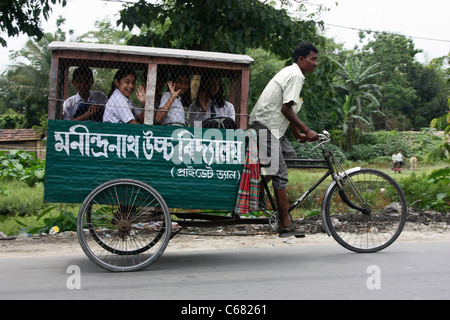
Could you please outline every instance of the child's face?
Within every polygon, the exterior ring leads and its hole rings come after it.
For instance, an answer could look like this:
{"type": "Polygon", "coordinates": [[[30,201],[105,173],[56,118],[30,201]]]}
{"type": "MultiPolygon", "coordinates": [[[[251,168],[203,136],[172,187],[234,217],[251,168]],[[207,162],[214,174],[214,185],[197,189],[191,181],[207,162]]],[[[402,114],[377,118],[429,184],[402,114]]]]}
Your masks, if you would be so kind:
{"type": "Polygon", "coordinates": [[[116,78],[115,83],[116,87],[124,96],[129,97],[130,97],[135,90],[136,86],[136,80],[134,75],[130,74],[120,80],[120,83],[116,78]]]}
{"type": "Polygon", "coordinates": [[[212,79],[210,85],[210,97],[214,97],[219,91],[220,89],[219,80],[217,79],[212,79]]]}
{"type": "Polygon", "coordinates": [[[176,91],[180,90],[179,95],[184,95],[182,94],[186,93],[189,88],[189,78],[186,76],[181,76],[176,80],[175,85],[175,91],[176,91]]]}
{"type": "Polygon", "coordinates": [[[94,82],[93,78],[88,76],[79,76],[78,78],[74,79],[73,79],[72,83],[75,88],[80,95],[84,98],[85,97],[89,97],[89,94],[94,82]]]}

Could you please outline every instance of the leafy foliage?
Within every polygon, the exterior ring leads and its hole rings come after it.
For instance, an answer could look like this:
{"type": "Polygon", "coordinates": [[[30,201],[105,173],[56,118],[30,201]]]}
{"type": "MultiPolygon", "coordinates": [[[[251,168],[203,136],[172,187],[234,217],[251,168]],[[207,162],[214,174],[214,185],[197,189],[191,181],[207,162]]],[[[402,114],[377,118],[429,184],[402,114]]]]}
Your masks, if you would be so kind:
{"type": "Polygon", "coordinates": [[[43,222],[43,226],[28,226],[16,218],[16,222],[25,227],[18,231],[21,233],[36,234],[47,233],[47,235],[54,226],[59,227],[59,232],[72,231],[76,231],[77,221],[76,217],[74,216],[72,212],[62,209],[60,210],[59,215],[55,217],[47,216],[49,212],[56,208],[52,206],[41,212],[36,218],[37,223],[41,218],[43,222]]]}
{"type": "MultiPolygon", "coordinates": [[[[440,153],[444,152],[449,160],[450,158],[450,112],[447,112],[445,115],[438,118],[432,120],[430,125],[432,129],[433,128],[440,130],[444,130],[444,135],[441,144],[437,150],[434,152],[439,154],[440,153]]],[[[449,110],[450,108],[450,100],[449,98],[448,102],[449,110]]]]}
{"type": "Polygon", "coordinates": [[[435,160],[438,161],[444,159],[439,157],[431,158],[430,156],[439,146],[440,138],[426,131],[418,133],[414,132],[382,131],[361,135],[361,143],[358,145],[352,145],[346,153],[349,159],[349,160],[356,161],[360,160],[369,162],[382,157],[386,160],[390,161],[392,153],[402,150],[404,156],[408,158],[414,155],[419,159],[431,161],[435,160]]]}
{"type": "Polygon", "coordinates": [[[413,40],[402,35],[384,32],[379,33],[363,32],[359,36],[367,42],[358,54],[361,58],[369,64],[379,63],[379,70],[384,73],[374,82],[380,86],[382,95],[381,104],[381,110],[385,116],[378,115],[374,117],[376,124],[376,129],[380,130],[407,130],[412,128],[417,130],[428,125],[431,120],[441,114],[446,109],[445,77],[439,75],[439,68],[443,67],[435,63],[428,66],[415,62],[415,56],[422,51],[415,48],[413,40]]]}
{"type": "Polygon", "coordinates": [[[277,9],[271,5],[257,0],[226,0],[222,1],[210,0],[168,0],[160,1],[154,4],[141,0],[137,3],[126,7],[121,13],[118,23],[131,30],[135,27],[147,26],[147,31],[132,38],[128,44],[186,49],[235,53],[243,53],[249,48],[263,48],[285,59],[290,57],[296,45],[301,39],[312,41],[317,40],[316,23],[312,21],[297,21],[291,18],[285,9],[277,9]]]}
{"type": "Polygon", "coordinates": [[[3,75],[0,81],[0,93],[5,93],[5,95],[0,95],[0,113],[2,104],[9,107],[14,113],[19,114],[23,117],[20,122],[16,122],[16,127],[26,128],[30,128],[41,125],[41,117],[47,114],[49,87],[49,80],[51,64],[51,53],[48,49],[48,44],[53,41],[65,41],[65,34],[61,31],[60,26],[66,21],[60,17],[57,22],[57,30],[54,34],[46,33],[38,42],[34,39],[28,40],[23,48],[19,51],[13,53],[10,57],[13,63],[3,75]]]}
{"type": "Polygon", "coordinates": [[[24,119],[20,115],[12,114],[7,114],[3,116],[0,116],[0,129],[14,129],[19,128],[23,125],[24,119]]]}
{"type": "Polygon", "coordinates": [[[106,18],[100,21],[95,21],[95,30],[82,34],[78,39],[78,41],[83,42],[105,44],[125,44],[132,35],[130,31],[126,30],[119,30],[114,27],[109,19],[106,18]]]}
{"type": "Polygon", "coordinates": [[[257,101],[262,92],[267,84],[284,66],[285,62],[279,59],[274,55],[264,50],[259,48],[260,49],[249,49],[246,53],[254,59],[255,63],[251,66],[250,79],[249,105],[250,111],[257,101]]]}
{"type": "Polygon", "coordinates": [[[0,151],[0,179],[15,179],[25,181],[28,185],[33,186],[38,183],[43,183],[45,172],[45,161],[38,160],[34,155],[34,154],[23,151],[12,151],[8,152],[4,151],[0,151]]]}
{"type": "Polygon", "coordinates": [[[420,175],[413,174],[409,177],[403,179],[399,182],[409,203],[414,203],[414,207],[422,209],[434,210],[439,212],[448,213],[450,212],[450,194],[447,192],[450,179],[448,178],[450,173],[450,167],[434,171],[428,176],[424,174],[420,175]]]}
{"type": "MultiPolygon", "coordinates": [[[[51,11],[50,3],[54,4],[59,3],[65,6],[66,4],[66,0],[2,0],[0,3],[0,31],[5,32],[10,37],[16,36],[21,33],[25,33],[29,36],[36,36],[39,40],[44,34],[40,27],[41,15],[47,20],[49,16],[49,12],[51,11]]],[[[0,36],[0,44],[6,48],[7,42],[0,36]]]]}
{"type": "Polygon", "coordinates": [[[32,216],[36,215],[43,210],[47,206],[43,202],[43,185],[36,185],[31,187],[22,181],[16,180],[1,180],[0,195],[0,216],[12,216],[10,217],[19,216],[32,216]]]}
{"type": "Polygon", "coordinates": [[[345,93],[345,102],[340,112],[343,118],[342,125],[343,132],[347,137],[347,147],[351,144],[355,127],[363,128],[365,124],[369,128],[373,127],[371,119],[374,112],[382,114],[378,109],[380,104],[378,99],[381,97],[380,86],[370,82],[374,78],[382,74],[382,72],[375,72],[379,64],[375,64],[365,68],[363,63],[356,57],[352,57],[348,56],[345,65],[336,62],[339,68],[338,73],[342,81],[334,85],[337,89],[345,93]]]}

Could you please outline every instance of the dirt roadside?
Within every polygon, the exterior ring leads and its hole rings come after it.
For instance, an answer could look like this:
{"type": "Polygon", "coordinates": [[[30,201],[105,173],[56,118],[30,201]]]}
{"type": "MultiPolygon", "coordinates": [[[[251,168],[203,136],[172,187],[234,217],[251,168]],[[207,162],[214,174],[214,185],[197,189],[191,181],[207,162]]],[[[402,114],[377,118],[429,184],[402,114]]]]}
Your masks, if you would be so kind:
{"type": "MultiPolygon", "coordinates": [[[[177,252],[191,250],[201,251],[252,248],[285,247],[298,247],[325,244],[331,244],[338,245],[333,238],[329,237],[324,232],[309,233],[303,238],[279,238],[277,234],[272,233],[250,226],[246,226],[238,229],[234,228],[198,229],[192,229],[184,230],[171,239],[165,252],[177,252]]],[[[24,237],[18,237],[13,240],[0,240],[0,259],[45,256],[61,256],[84,255],[74,232],[62,233],[64,234],[24,237]]],[[[450,241],[450,225],[446,222],[439,221],[426,224],[418,222],[407,223],[397,242],[411,242],[450,241]]]]}

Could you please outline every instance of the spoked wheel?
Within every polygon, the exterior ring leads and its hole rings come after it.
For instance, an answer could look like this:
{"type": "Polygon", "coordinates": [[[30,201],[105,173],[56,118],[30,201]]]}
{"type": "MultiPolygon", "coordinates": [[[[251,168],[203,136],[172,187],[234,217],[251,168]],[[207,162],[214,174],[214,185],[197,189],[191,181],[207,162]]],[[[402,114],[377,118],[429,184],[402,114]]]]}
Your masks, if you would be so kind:
{"type": "Polygon", "coordinates": [[[280,223],[280,216],[278,212],[279,211],[275,211],[270,214],[268,221],[269,226],[273,232],[277,232],[279,231],[280,223]]]}
{"type": "Polygon", "coordinates": [[[78,239],[85,254],[96,264],[109,271],[135,271],[143,269],[155,262],[163,253],[169,242],[171,233],[171,218],[169,210],[164,200],[159,193],[145,183],[129,179],[120,179],[107,182],[94,189],[87,197],[81,206],[78,217],[77,228],[78,239]]]}
{"type": "Polygon", "coordinates": [[[352,251],[362,253],[379,251],[391,245],[398,237],[403,229],[407,216],[407,207],[405,197],[399,185],[388,175],[380,171],[369,169],[362,169],[351,173],[346,177],[341,179],[342,189],[336,183],[332,188],[324,200],[325,222],[334,239],[344,247],[352,251]]]}

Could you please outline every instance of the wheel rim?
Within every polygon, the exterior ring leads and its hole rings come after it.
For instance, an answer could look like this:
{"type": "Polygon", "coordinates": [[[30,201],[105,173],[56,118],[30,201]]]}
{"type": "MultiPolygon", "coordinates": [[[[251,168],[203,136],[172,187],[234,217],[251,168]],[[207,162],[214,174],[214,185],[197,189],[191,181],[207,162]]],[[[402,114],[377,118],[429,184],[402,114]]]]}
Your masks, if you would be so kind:
{"type": "Polygon", "coordinates": [[[407,211],[406,204],[403,193],[396,182],[386,175],[380,172],[366,170],[362,170],[350,175],[351,179],[356,187],[360,191],[360,195],[354,195],[351,190],[352,189],[349,183],[345,182],[344,189],[349,199],[358,206],[362,207],[370,205],[369,213],[363,213],[346,205],[339,195],[337,185],[328,201],[327,223],[331,230],[333,237],[342,245],[348,249],[358,252],[374,252],[385,248],[394,242],[401,232],[405,223],[407,211]],[[363,196],[364,204],[357,200],[359,196],[363,196]]]}
{"type": "Polygon", "coordinates": [[[100,186],[87,197],[80,210],[78,221],[78,234],[81,246],[89,258],[98,265],[108,270],[115,271],[125,271],[138,270],[146,267],[153,263],[164,251],[170,238],[171,226],[170,214],[164,200],[154,189],[144,184],[131,180],[120,180],[100,186]]]}

